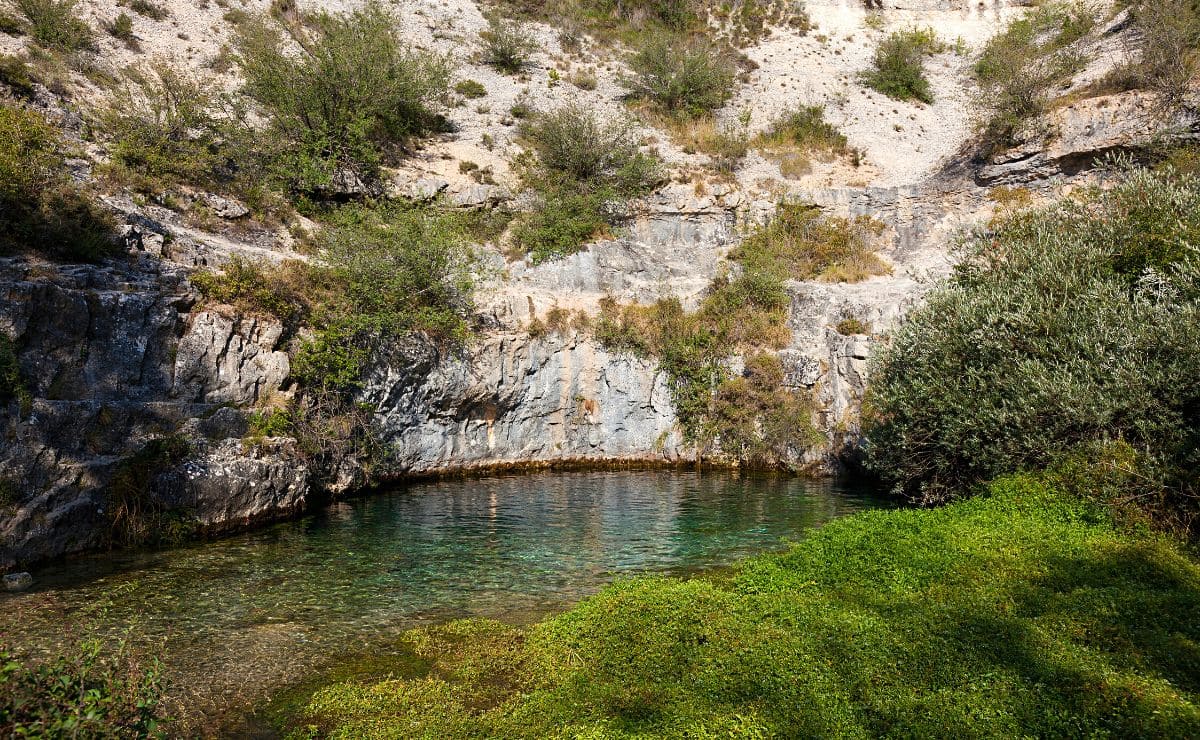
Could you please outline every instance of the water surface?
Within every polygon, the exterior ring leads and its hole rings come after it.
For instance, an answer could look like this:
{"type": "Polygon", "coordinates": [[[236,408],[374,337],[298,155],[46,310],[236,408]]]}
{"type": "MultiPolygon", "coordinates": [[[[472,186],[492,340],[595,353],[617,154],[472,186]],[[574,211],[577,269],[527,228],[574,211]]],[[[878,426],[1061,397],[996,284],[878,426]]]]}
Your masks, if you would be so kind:
{"type": "Polygon", "coordinates": [[[130,629],[131,639],[161,655],[178,713],[191,720],[239,712],[281,688],[342,663],[385,653],[397,634],[415,626],[466,616],[484,616],[522,623],[591,595],[616,577],[644,573],[685,573],[726,565],[746,555],[778,548],[831,519],[884,503],[864,490],[786,477],[669,471],[548,473],[417,483],[336,505],[314,515],[242,535],[165,552],[111,554],[74,559],[38,572],[34,591],[0,597],[0,638],[27,649],[46,649],[82,632],[115,635],[130,629]]]}

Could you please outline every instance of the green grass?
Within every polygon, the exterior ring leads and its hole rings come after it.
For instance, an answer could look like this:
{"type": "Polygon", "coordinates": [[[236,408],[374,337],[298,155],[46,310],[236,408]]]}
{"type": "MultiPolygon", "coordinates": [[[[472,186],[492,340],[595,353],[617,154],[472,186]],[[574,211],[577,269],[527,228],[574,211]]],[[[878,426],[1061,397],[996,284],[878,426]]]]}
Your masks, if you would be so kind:
{"type": "Polygon", "coordinates": [[[1200,567],[1172,540],[1118,530],[1099,508],[1051,490],[1035,476],[1016,476],[992,484],[984,496],[934,510],[898,510],[863,514],[832,523],[783,554],[748,559],[731,576],[697,579],[642,578],[620,582],[562,615],[521,630],[490,622],[468,621],[412,632],[403,638],[413,653],[431,662],[427,673],[414,678],[336,684],[314,694],[301,724],[320,737],[967,737],[1068,736],[1185,737],[1200,734],[1200,567]]]}

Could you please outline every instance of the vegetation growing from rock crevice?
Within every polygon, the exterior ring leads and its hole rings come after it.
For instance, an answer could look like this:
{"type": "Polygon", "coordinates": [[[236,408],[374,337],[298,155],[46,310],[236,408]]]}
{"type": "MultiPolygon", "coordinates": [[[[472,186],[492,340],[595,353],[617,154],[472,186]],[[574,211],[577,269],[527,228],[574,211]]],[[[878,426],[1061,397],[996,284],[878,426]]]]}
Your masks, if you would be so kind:
{"type": "Polygon", "coordinates": [[[882,222],[866,216],[850,218],[823,215],[816,206],[798,202],[779,203],[773,219],[753,232],[729,255],[748,269],[798,280],[819,280],[827,282],[858,282],[875,275],[890,274],[891,267],[879,257],[874,248],[885,227],[882,222]]]}
{"type": "Polygon", "coordinates": [[[1200,406],[1200,348],[1195,339],[1200,312],[1200,186],[1195,177],[1163,171],[1124,170],[1118,183],[1045,208],[1017,213],[969,239],[954,277],[908,317],[874,370],[869,400],[868,451],[872,468],[901,491],[928,502],[966,493],[978,482],[1009,471],[1039,467],[1079,446],[1120,438],[1132,446],[1142,461],[1147,500],[1167,497],[1176,518],[1190,519],[1200,490],[1197,410],[1200,406]]]}
{"type": "Polygon", "coordinates": [[[1071,46],[1093,28],[1095,21],[1094,10],[1084,5],[1058,2],[1044,5],[1011,22],[1006,29],[989,40],[974,66],[974,74],[979,85],[977,104],[983,112],[979,127],[985,147],[995,148],[1014,144],[1023,127],[1045,111],[1050,103],[1053,89],[1079,70],[1086,60],[1071,46]]]}
{"type": "Polygon", "coordinates": [[[1193,615],[1200,606],[1200,568],[1171,540],[1119,531],[1102,510],[1056,490],[1052,480],[1027,474],[997,481],[983,497],[934,510],[874,511],[830,523],[784,553],[750,559],[729,576],[698,579],[643,578],[619,582],[567,612],[524,629],[477,620],[418,630],[401,639],[428,669],[415,677],[335,684],[314,694],[299,727],[317,737],[388,737],[397,734],[445,737],[581,736],[592,737],[701,736],[806,737],[938,736],[946,733],[1015,736],[1113,735],[1120,736],[1191,736],[1200,725],[1193,651],[1184,647],[1200,639],[1193,615]]]}
{"type": "Polygon", "coordinates": [[[539,194],[541,205],[521,218],[514,231],[515,242],[535,263],[572,254],[589,242],[601,236],[620,221],[621,202],[649,191],[662,179],[658,159],[641,152],[632,124],[623,120],[605,121],[578,105],[569,104],[553,111],[538,112],[521,126],[521,133],[530,151],[514,163],[524,183],[539,194]]]}

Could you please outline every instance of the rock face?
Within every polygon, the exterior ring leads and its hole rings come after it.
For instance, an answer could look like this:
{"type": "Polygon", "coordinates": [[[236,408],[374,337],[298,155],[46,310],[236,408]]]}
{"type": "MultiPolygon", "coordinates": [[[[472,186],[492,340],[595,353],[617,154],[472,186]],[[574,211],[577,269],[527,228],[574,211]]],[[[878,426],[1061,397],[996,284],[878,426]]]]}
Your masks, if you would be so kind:
{"type": "Polygon", "coordinates": [[[976,179],[983,185],[1019,185],[1064,175],[1074,175],[1092,168],[1109,153],[1133,150],[1148,145],[1157,137],[1161,143],[1193,138],[1197,135],[1197,121],[1181,115],[1170,121],[1160,120],[1150,94],[1133,91],[1123,93],[1087,98],[1054,110],[1038,131],[1027,133],[1027,140],[1020,145],[994,155],[990,163],[980,168],[976,179]]]}
{"type": "Polygon", "coordinates": [[[239,439],[245,432],[244,413],[221,405],[248,406],[281,389],[288,372],[287,355],[278,348],[282,327],[252,318],[231,319],[212,311],[192,311],[197,298],[182,268],[148,258],[102,265],[55,266],[14,259],[0,260],[0,330],[16,348],[23,392],[0,407],[0,426],[6,442],[0,450],[0,477],[17,498],[0,513],[0,568],[103,546],[111,526],[107,487],[115,474],[151,440],[173,435],[186,439],[197,452],[168,486],[152,480],[144,494],[157,505],[177,510],[203,528],[214,531],[296,511],[307,494],[307,471],[278,450],[244,449],[239,439]],[[208,471],[208,476],[186,475],[197,470],[208,471]]]}
{"type": "Polygon", "coordinates": [[[508,464],[562,461],[640,460],[675,460],[685,455],[665,377],[651,361],[610,354],[582,336],[533,338],[523,333],[503,333],[486,337],[465,356],[444,356],[427,342],[414,342],[400,349],[369,378],[361,399],[378,409],[377,422],[388,449],[390,463],[396,473],[425,473],[438,470],[508,464]]]}

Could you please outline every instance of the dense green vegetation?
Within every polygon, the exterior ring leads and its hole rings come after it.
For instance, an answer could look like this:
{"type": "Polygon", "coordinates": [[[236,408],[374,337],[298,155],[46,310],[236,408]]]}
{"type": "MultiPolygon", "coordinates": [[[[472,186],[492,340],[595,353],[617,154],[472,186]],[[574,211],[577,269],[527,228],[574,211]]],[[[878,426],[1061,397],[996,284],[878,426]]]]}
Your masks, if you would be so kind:
{"type": "Polygon", "coordinates": [[[78,17],[77,0],[11,0],[12,4],[24,19],[27,31],[36,42],[44,47],[59,51],[74,51],[90,48],[93,44],[93,32],[86,22],[78,17]]]}
{"type": "Polygon", "coordinates": [[[415,676],[334,685],[314,694],[298,735],[322,737],[707,737],[1192,736],[1198,732],[1200,569],[1175,542],[1158,537],[1119,531],[1100,508],[1055,491],[1052,479],[1025,475],[999,480],[980,498],[934,510],[874,512],[831,523],[784,554],[752,558],[727,577],[685,580],[649,578],[620,582],[566,613],[522,630],[490,622],[468,621],[408,633],[403,640],[429,667],[415,676]]]}
{"type": "Polygon", "coordinates": [[[873,61],[873,68],[861,74],[863,83],[894,99],[903,100],[915,100],[926,103],[933,103],[933,94],[924,67],[926,56],[945,50],[945,46],[932,29],[912,28],[894,32],[884,39],[877,48],[873,61]]]}
{"type": "Polygon", "coordinates": [[[346,179],[346,172],[369,182],[377,176],[379,167],[395,155],[407,137],[442,126],[438,111],[450,88],[450,60],[411,48],[400,37],[396,21],[378,0],[373,0],[360,9],[344,14],[317,14],[304,17],[311,35],[292,30],[300,53],[292,53],[281,27],[261,18],[250,18],[239,26],[238,61],[246,81],[245,93],[260,105],[272,129],[259,140],[276,142],[270,154],[273,174],[295,192],[324,194],[335,191],[335,178],[346,179]]]}
{"type": "Polygon", "coordinates": [[[605,233],[618,222],[619,202],[651,190],[661,179],[660,165],[656,159],[641,152],[632,127],[627,121],[602,122],[595,113],[577,105],[569,104],[553,111],[537,112],[523,123],[520,131],[531,153],[516,162],[523,181],[540,195],[541,205],[523,217],[514,230],[514,242],[536,262],[571,254],[605,233]]]}
{"type": "Polygon", "coordinates": [[[37,112],[9,103],[0,103],[0,253],[30,249],[61,259],[94,260],[113,253],[115,247],[112,219],[70,178],[66,165],[65,145],[59,132],[37,112]]]}
{"type": "Polygon", "coordinates": [[[1006,472],[1037,467],[1083,443],[1123,438],[1145,457],[1147,494],[1152,500],[1176,490],[1178,505],[1193,510],[1200,459],[1200,344],[1196,341],[1200,312],[1200,183],[1192,176],[1178,176],[1169,171],[1124,170],[1114,188],[1091,190],[1072,200],[1016,214],[968,240],[957,273],[897,330],[872,379],[873,422],[868,431],[870,465],[898,489],[930,501],[968,492],[972,484],[1006,472]]]}
{"type": "Polygon", "coordinates": [[[308,264],[292,262],[273,267],[234,260],[221,273],[199,273],[194,281],[209,299],[277,317],[294,332],[302,323],[311,330],[311,337],[301,340],[294,359],[293,373],[307,387],[346,392],[358,387],[367,360],[385,341],[418,331],[451,345],[465,341],[470,332],[473,261],[463,217],[430,209],[383,203],[332,208],[322,214],[326,225],[317,238],[318,257],[308,264]]]}
{"type": "Polygon", "coordinates": [[[688,439],[712,457],[765,467],[791,465],[814,440],[813,404],[806,392],[785,389],[778,358],[761,352],[780,349],[789,342],[787,280],[857,281],[890,270],[872,249],[883,225],[869,218],[850,219],[821,215],[818,208],[802,203],[780,203],[775,219],[751,232],[729,256],[739,266],[737,274],[721,276],[711,284],[696,311],[686,313],[678,299],[664,299],[647,306],[602,302],[600,316],[592,329],[598,341],[611,350],[654,358],[669,376],[676,413],[688,439]],[[730,369],[735,353],[747,358],[742,375],[735,377],[730,369]]]}
{"type": "Polygon", "coordinates": [[[646,100],[667,114],[686,117],[707,114],[719,108],[732,96],[736,69],[731,58],[719,48],[706,42],[687,42],[666,34],[649,38],[628,61],[633,74],[623,81],[632,96],[646,100]]]}
{"type": "Polygon", "coordinates": [[[161,736],[165,716],[160,700],[163,684],[157,663],[141,659],[129,651],[123,643],[109,645],[97,640],[86,640],[69,647],[64,653],[45,660],[21,661],[0,642],[0,735],[7,737],[52,738],[148,738],[161,736]]]}

